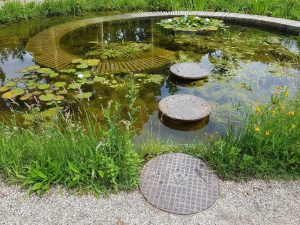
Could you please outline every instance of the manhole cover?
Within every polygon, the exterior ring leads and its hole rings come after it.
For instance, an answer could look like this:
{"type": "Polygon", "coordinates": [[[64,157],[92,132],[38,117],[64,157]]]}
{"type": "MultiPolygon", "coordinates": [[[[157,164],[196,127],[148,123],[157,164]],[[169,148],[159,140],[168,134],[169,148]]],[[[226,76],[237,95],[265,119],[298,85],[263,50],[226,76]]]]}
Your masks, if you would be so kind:
{"type": "Polygon", "coordinates": [[[207,77],[209,73],[208,70],[207,70],[200,65],[200,64],[192,62],[188,62],[184,63],[180,63],[173,65],[170,67],[170,71],[175,75],[181,78],[186,79],[192,79],[190,80],[201,79],[207,77]]]}
{"type": "Polygon", "coordinates": [[[219,193],[219,184],[218,177],[200,160],[194,157],[185,154],[177,153],[172,153],[159,156],[147,163],[142,170],[140,188],[144,196],[151,204],[160,209],[171,213],[180,214],[191,214],[199,212],[208,208],[216,201],[219,193]]]}
{"type": "Polygon", "coordinates": [[[208,116],[211,110],[211,106],[209,103],[202,99],[196,96],[183,94],[179,94],[177,95],[173,95],[162,99],[159,103],[158,107],[161,113],[165,116],[169,118],[174,120],[191,122],[194,121],[198,121],[208,116]]]}

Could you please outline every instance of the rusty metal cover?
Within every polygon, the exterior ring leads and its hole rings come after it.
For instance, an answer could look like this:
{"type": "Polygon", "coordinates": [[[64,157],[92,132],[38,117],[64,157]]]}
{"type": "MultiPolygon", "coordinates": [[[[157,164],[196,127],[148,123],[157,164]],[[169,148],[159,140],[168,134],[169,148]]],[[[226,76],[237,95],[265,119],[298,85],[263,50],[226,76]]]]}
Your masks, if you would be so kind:
{"type": "Polygon", "coordinates": [[[185,154],[176,153],[161,155],[146,163],[141,173],[141,178],[140,189],[145,198],[153,205],[158,208],[165,211],[176,214],[190,214],[197,213],[210,207],[217,200],[219,192],[219,181],[217,176],[207,166],[204,162],[199,159],[185,154]]]}
{"type": "Polygon", "coordinates": [[[174,75],[183,79],[189,79],[191,80],[202,79],[208,76],[209,75],[209,71],[201,66],[199,63],[189,62],[184,62],[186,63],[181,63],[175,64],[170,67],[170,70],[174,75]]]}
{"type": "Polygon", "coordinates": [[[171,119],[180,121],[184,121],[189,122],[198,121],[208,116],[211,110],[211,105],[206,101],[199,97],[191,95],[183,94],[179,94],[177,95],[173,95],[162,99],[159,103],[158,107],[161,113],[165,116],[171,119]]]}

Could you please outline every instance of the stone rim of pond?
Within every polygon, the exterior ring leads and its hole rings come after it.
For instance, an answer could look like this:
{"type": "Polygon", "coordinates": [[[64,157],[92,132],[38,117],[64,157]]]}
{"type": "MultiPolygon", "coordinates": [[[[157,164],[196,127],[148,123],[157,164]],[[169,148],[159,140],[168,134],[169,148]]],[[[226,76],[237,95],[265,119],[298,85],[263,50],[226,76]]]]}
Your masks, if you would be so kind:
{"type": "Polygon", "coordinates": [[[199,97],[191,95],[185,94],[179,94],[175,95],[172,95],[164,98],[159,102],[158,107],[163,116],[165,116],[170,119],[177,121],[194,122],[201,120],[206,117],[209,116],[210,111],[211,113],[212,108],[211,104],[199,97]]]}
{"type": "Polygon", "coordinates": [[[209,75],[209,71],[201,66],[199,63],[191,62],[185,62],[183,63],[178,63],[171,66],[170,69],[171,73],[176,76],[183,79],[194,80],[202,79],[207,77],[209,75]]]}
{"type": "Polygon", "coordinates": [[[141,174],[140,190],[148,202],[154,206],[164,211],[176,214],[187,215],[196,213],[205,210],[214,204],[219,195],[219,179],[209,167],[201,160],[195,157],[186,154],[178,153],[170,153],[161,155],[147,162],[143,168],[141,174]]]}

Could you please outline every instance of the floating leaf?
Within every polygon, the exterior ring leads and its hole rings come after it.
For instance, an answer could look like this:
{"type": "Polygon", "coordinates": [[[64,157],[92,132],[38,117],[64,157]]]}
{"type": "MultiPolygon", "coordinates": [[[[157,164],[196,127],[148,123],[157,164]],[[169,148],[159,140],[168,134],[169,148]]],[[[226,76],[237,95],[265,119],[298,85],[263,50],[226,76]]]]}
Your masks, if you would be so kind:
{"type": "Polygon", "coordinates": [[[74,73],[78,70],[74,69],[63,69],[65,70],[62,70],[59,72],[71,74],[72,73],[74,73]]]}
{"type": "Polygon", "coordinates": [[[20,96],[20,100],[25,101],[31,98],[32,96],[32,94],[27,94],[25,95],[21,97],[20,96]]]}
{"type": "Polygon", "coordinates": [[[90,66],[86,63],[82,63],[76,66],[78,69],[85,69],[89,67],[90,66]]]}
{"type": "Polygon", "coordinates": [[[66,86],[66,82],[57,82],[53,84],[55,85],[54,86],[58,88],[60,88],[66,86]]]}
{"type": "Polygon", "coordinates": [[[17,96],[13,93],[11,92],[7,92],[3,94],[2,93],[2,98],[7,99],[11,99],[16,97],[17,96]]]}
{"type": "Polygon", "coordinates": [[[60,94],[67,94],[68,93],[67,90],[62,90],[57,92],[60,94]]]}
{"type": "Polygon", "coordinates": [[[92,96],[92,92],[88,92],[84,93],[80,93],[74,96],[77,98],[80,99],[87,99],[91,97],[92,96]]]}
{"type": "Polygon", "coordinates": [[[27,68],[24,68],[19,70],[18,69],[17,73],[27,73],[28,72],[27,68]]]}
{"type": "Polygon", "coordinates": [[[150,81],[154,83],[159,84],[164,80],[164,77],[161,75],[150,75],[149,80],[150,78],[150,81]]]}
{"type": "Polygon", "coordinates": [[[58,95],[60,96],[55,96],[53,100],[56,101],[60,101],[64,100],[64,96],[58,95]]]}
{"type": "Polygon", "coordinates": [[[11,81],[6,83],[2,86],[11,87],[16,86],[17,83],[13,81],[11,81]]]}
{"type": "Polygon", "coordinates": [[[38,91],[34,91],[33,93],[32,91],[32,95],[33,95],[37,96],[41,94],[43,92],[38,91]]]}
{"type": "Polygon", "coordinates": [[[50,88],[51,85],[49,84],[42,84],[38,86],[38,89],[43,90],[50,88]]]}
{"type": "Polygon", "coordinates": [[[74,64],[79,64],[83,62],[83,59],[79,58],[77,59],[73,59],[72,62],[74,64]]]}
{"type": "Polygon", "coordinates": [[[40,66],[36,65],[32,65],[34,66],[30,66],[25,69],[30,72],[33,71],[40,69],[40,66]]]}
{"type": "Polygon", "coordinates": [[[37,70],[37,73],[44,74],[45,73],[50,74],[48,73],[54,72],[49,68],[41,68],[37,70]]]}
{"type": "Polygon", "coordinates": [[[90,85],[95,83],[95,81],[93,80],[90,80],[86,81],[86,84],[90,84],[90,85]]]}
{"type": "Polygon", "coordinates": [[[23,95],[25,92],[26,91],[22,88],[15,88],[10,91],[10,92],[16,95],[16,96],[23,95]]]}
{"type": "Polygon", "coordinates": [[[98,76],[94,77],[93,81],[94,80],[96,82],[101,82],[101,83],[107,80],[103,77],[96,77],[98,76]]]}
{"type": "Polygon", "coordinates": [[[54,94],[49,93],[44,95],[39,96],[39,99],[42,101],[49,102],[47,101],[52,101],[54,98],[55,97],[54,94]]]}
{"type": "Polygon", "coordinates": [[[49,74],[49,75],[51,78],[55,78],[55,77],[59,76],[59,74],[55,72],[51,71],[49,74]]]}
{"type": "Polygon", "coordinates": [[[88,65],[89,66],[93,66],[91,67],[96,66],[99,64],[100,60],[96,59],[89,59],[85,61],[88,65]]]}
{"type": "Polygon", "coordinates": [[[1,86],[3,87],[0,87],[0,92],[5,92],[9,90],[9,87],[5,86],[1,86]]]}
{"type": "Polygon", "coordinates": [[[69,85],[68,88],[71,89],[79,89],[81,86],[81,84],[77,83],[73,83],[69,85]]]}

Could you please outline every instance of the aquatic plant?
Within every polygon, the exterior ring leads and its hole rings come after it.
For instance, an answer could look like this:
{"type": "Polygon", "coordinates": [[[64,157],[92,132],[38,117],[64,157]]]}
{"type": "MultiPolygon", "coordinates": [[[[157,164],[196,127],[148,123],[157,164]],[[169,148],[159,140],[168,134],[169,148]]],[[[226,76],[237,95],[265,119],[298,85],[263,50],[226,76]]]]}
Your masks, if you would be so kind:
{"type": "Polygon", "coordinates": [[[158,24],[162,26],[163,28],[167,29],[171,29],[175,31],[194,32],[198,34],[210,32],[217,31],[220,29],[225,29],[225,25],[222,20],[205,18],[201,18],[196,16],[185,16],[181,17],[175,17],[171,19],[167,19],[161,20],[158,24]]]}
{"type": "Polygon", "coordinates": [[[103,47],[94,46],[91,48],[92,49],[87,51],[86,55],[89,57],[96,57],[100,59],[131,59],[137,57],[141,54],[150,50],[151,50],[152,46],[151,44],[142,43],[130,42],[122,42],[120,43],[109,43],[107,44],[103,47]]]}

